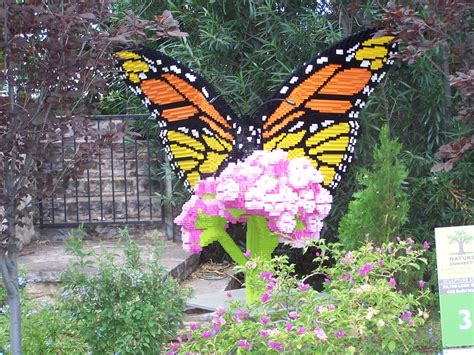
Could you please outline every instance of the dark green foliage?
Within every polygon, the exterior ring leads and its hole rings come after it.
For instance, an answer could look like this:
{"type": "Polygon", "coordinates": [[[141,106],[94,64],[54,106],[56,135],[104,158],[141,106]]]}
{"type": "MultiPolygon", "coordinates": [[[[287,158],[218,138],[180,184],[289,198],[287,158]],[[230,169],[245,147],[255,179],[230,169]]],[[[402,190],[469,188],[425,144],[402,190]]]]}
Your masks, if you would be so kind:
{"type": "Polygon", "coordinates": [[[85,252],[83,243],[74,239],[69,249],[79,258],[62,277],[62,282],[65,298],[62,302],[62,309],[70,321],[76,324],[78,332],[94,353],[110,353],[117,352],[121,354],[158,353],[163,343],[173,336],[183,317],[187,294],[176,281],[167,275],[167,271],[158,262],[157,248],[147,259],[143,256],[137,243],[129,239],[126,231],[122,234],[125,238],[125,261],[121,264],[111,254],[106,258],[100,258],[91,250],[85,252]],[[98,272],[91,275],[84,269],[94,261],[98,263],[98,272]]]}
{"type": "Polygon", "coordinates": [[[406,166],[400,160],[400,153],[401,145],[395,140],[389,138],[388,126],[384,126],[380,133],[380,145],[374,148],[374,160],[370,170],[362,169],[357,176],[357,181],[364,188],[353,195],[355,199],[349,203],[348,213],[341,219],[339,227],[339,236],[346,249],[350,250],[356,248],[361,244],[367,241],[372,241],[377,245],[387,242],[401,231],[401,227],[406,223],[409,205],[408,200],[408,195],[402,187],[408,173],[406,166]]]}

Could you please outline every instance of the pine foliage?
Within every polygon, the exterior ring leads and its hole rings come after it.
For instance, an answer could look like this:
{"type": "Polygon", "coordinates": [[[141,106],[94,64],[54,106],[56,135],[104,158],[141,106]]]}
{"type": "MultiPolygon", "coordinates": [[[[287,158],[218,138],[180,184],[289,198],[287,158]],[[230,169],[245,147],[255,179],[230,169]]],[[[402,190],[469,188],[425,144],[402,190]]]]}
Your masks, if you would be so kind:
{"type": "Polygon", "coordinates": [[[380,144],[374,150],[374,161],[370,170],[361,168],[357,176],[358,183],[365,187],[360,191],[353,194],[354,199],[349,204],[348,213],[344,215],[340,222],[339,229],[340,240],[348,250],[355,249],[367,240],[372,241],[377,245],[386,242],[399,232],[407,220],[409,206],[408,195],[403,189],[403,185],[408,175],[408,170],[406,166],[400,159],[401,144],[395,139],[390,139],[388,127],[384,126],[380,133],[380,144]]]}

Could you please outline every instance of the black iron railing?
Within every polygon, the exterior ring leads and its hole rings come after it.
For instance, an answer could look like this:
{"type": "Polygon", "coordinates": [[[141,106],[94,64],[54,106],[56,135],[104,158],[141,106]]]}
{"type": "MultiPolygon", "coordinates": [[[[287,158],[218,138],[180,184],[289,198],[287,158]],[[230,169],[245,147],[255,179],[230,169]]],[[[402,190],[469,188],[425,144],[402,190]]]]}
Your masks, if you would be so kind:
{"type": "MultiPolygon", "coordinates": [[[[155,195],[163,195],[164,189],[164,182],[157,178],[157,170],[163,162],[163,153],[158,141],[152,136],[154,121],[149,119],[147,115],[109,115],[94,117],[98,130],[112,123],[126,123],[132,127],[142,124],[141,137],[126,138],[119,144],[115,144],[113,148],[108,149],[99,156],[97,167],[86,169],[82,178],[70,183],[63,193],[53,198],[39,202],[39,215],[38,221],[41,227],[70,227],[82,224],[116,224],[120,223],[135,224],[164,223],[164,214],[163,207],[155,195]]],[[[65,168],[67,163],[77,150],[80,143],[74,137],[71,142],[63,138],[61,142],[60,156],[48,167],[52,170],[65,168]]]]}

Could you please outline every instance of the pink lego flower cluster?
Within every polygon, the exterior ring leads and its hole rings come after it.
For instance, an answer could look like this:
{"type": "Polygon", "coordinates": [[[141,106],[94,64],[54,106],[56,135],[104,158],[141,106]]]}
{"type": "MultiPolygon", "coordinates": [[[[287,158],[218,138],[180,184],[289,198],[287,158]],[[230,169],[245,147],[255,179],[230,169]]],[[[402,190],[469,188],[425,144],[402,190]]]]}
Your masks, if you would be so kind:
{"type": "Polygon", "coordinates": [[[259,215],[267,218],[269,229],[279,235],[281,241],[290,243],[293,247],[303,247],[308,240],[318,240],[323,225],[322,221],[328,214],[331,208],[332,198],[328,190],[322,187],[323,175],[305,158],[296,158],[288,161],[288,153],[281,150],[272,151],[256,151],[243,161],[229,164],[218,177],[210,177],[198,182],[195,188],[195,193],[183,207],[182,213],[175,219],[176,223],[182,227],[183,248],[193,254],[201,251],[200,241],[202,230],[196,228],[195,223],[199,218],[199,211],[208,216],[221,216],[231,223],[245,222],[247,215],[259,215]],[[237,218],[230,213],[239,210],[237,218]]]}

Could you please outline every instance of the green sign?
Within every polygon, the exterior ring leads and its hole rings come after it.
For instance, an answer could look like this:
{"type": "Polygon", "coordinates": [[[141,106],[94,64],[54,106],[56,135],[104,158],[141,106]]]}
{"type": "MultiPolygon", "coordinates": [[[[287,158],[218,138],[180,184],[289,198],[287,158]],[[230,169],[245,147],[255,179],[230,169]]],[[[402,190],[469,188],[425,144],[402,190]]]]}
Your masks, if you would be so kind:
{"type": "Polygon", "coordinates": [[[439,286],[442,336],[443,347],[448,348],[474,345],[474,226],[436,228],[435,231],[439,286]]]}

